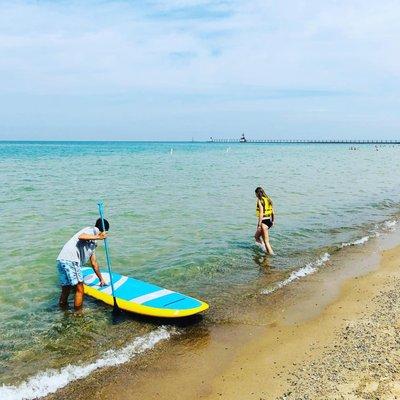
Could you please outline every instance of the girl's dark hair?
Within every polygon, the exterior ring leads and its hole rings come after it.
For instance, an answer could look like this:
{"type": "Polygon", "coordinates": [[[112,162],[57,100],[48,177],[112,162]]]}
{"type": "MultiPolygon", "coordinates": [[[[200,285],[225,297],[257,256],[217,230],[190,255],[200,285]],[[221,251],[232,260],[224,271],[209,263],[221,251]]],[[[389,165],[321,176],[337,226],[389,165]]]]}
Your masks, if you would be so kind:
{"type": "Polygon", "coordinates": [[[264,197],[268,197],[265,192],[263,188],[262,187],[258,187],[255,189],[255,193],[257,197],[261,200],[263,196],[264,197]]]}
{"type": "MultiPolygon", "coordinates": [[[[98,218],[96,221],[95,226],[97,228],[102,232],[103,232],[102,218],[98,218]]],[[[104,221],[104,225],[105,231],[108,231],[110,226],[108,221],[105,218],[104,221]]]]}
{"type": "Polygon", "coordinates": [[[266,197],[271,205],[272,207],[273,203],[269,196],[267,195],[262,187],[257,187],[255,190],[256,195],[259,200],[262,200],[263,197],[266,197]]]}

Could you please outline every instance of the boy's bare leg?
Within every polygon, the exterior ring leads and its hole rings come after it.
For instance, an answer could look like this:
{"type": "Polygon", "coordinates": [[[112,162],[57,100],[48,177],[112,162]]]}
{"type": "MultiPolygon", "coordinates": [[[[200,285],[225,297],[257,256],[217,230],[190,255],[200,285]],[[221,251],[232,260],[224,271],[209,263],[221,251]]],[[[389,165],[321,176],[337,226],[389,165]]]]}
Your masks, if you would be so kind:
{"type": "Polygon", "coordinates": [[[59,301],[59,306],[63,309],[67,308],[68,304],[68,298],[71,290],[71,286],[62,286],[62,289],[59,301]]]}
{"type": "Polygon", "coordinates": [[[74,302],[74,306],[75,310],[80,310],[82,307],[84,295],[84,290],[83,283],[81,282],[76,285],[76,289],[74,302]]]}

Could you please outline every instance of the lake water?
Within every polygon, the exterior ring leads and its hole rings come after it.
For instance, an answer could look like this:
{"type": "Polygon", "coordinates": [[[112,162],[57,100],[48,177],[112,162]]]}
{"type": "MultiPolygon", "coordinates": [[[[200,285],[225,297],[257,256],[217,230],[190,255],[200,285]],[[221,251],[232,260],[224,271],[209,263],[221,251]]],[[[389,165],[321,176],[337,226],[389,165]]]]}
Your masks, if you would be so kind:
{"type": "MultiPolygon", "coordinates": [[[[59,291],[55,260],[63,244],[78,230],[96,222],[98,200],[104,200],[106,216],[111,225],[109,241],[113,270],[203,299],[211,305],[202,323],[211,324],[234,319],[237,305],[252,296],[264,296],[295,280],[324,266],[332,253],[351,243],[362,245],[368,238],[394,226],[400,215],[400,146],[362,145],[351,151],[347,145],[178,143],[123,142],[0,142],[0,208],[2,224],[0,246],[0,399],[32,398],[29,393],[44,394],[75,378],[67,366],[91,366],[103,359],[96,367],[109,365],[113,349],[135,346],[127,358],[169,337],[170,332],[151,320],[123,319],[120,323],[112,324],[109,307],[86,297],[83,315],[79,316],[72,311],[62,312],[57,307],[59,291]],[[271,231],[271,243],[276,253],[276,257],[265,257],[255,245],[253,237],[256,224],[254,188],[262,185],[275,203],[276,225],[271,231]],[[32,388],[34,383],[45,389],[36,393],[32,388]],[[39,374],[47,370],[47,382],[39,374]]],[[[101,266],[106,266],[101,242],[97,251],[101,266]]]]}

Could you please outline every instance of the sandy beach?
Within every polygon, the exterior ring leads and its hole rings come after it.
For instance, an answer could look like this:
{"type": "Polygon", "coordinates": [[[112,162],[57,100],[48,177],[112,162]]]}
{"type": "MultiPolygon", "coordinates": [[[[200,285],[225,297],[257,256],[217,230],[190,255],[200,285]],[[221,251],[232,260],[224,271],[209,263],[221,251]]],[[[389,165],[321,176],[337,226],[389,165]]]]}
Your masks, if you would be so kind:
{"type": "Polygon", "coordinates": [[[400,246],[393,246],[399,238],[392,238],[390,243],[375,242],[361,249],[349,249],[341,265],[330,265],[323,270],[273,294],[262,304],[258,304],[244,316],[241,323],[216,325],[205,331],[199,330],[198,337],[177,335],[168,343],[155,348],[145,359],[140,357],[117,368],[111,368],[92,374],[88,379],[75,382],[47,399],[85,399],[89,397],[96,399],[262,399],[396,399],[400,394],[400,345],[398,333],[400,322],[397,315],[400,305],[400,246]]]}

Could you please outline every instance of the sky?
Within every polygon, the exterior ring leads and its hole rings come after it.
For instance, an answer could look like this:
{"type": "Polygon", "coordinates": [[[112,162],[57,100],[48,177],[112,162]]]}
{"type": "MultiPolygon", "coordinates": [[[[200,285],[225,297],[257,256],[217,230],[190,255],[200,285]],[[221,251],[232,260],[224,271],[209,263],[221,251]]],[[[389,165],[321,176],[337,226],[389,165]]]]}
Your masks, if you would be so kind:
{"type": "Polygon", "coordinates": [[[211,136],[218,138],[236,138],[244,132],[251,139],[331,139],[335,138],[400,139],[400,1],[372,0],[263,0],[222,0],[115,1],[107,0],[63,1],[0,1],[0,140],[206,140],[211,136]]]}

